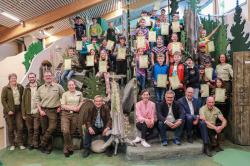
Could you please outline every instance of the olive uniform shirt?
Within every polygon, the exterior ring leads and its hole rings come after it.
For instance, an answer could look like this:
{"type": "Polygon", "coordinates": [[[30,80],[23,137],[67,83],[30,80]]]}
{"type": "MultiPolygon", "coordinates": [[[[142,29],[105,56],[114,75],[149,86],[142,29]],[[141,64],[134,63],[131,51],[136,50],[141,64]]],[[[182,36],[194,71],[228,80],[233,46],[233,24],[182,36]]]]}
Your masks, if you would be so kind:
{"type": "Polygon", "coordinates": [[[64,92],[62,96],[61,103],[63,105],[77,106],[84,100],[83,97],[82,93],[80,91],[76,91],[72,93],[73,92],[68,91],[66,92],[64,92]]]}
{"type": "Polygon", "coordinates": [[[231,65],[229,64],[218,64],[216,67],[216,69],[217,77],[222,79],[224,81],[229,81],[231,80],[230,77],[233,78],[233,70],[231,65]]]}
{"type": "Polygon", "coordinates": [[[206,121],[210,122],[211,124],[215,125],[216,123],[217,118],[222,115],[221,111],[216,107],[214,106],[212,110],[209,110],[207,106],[208,105],[203,105],[205,106],[201,107],[199,112],[200,116],[204,116],[206,121]]]}

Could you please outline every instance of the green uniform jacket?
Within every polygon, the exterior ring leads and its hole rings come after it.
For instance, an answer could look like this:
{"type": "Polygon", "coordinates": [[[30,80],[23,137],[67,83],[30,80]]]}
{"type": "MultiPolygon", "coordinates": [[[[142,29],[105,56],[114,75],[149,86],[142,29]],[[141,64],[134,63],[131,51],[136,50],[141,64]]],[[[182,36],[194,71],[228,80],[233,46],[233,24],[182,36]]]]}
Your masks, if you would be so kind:
{"type": "MultiPolygon", "coordinates": [[[[25,88],[24,87],[24,91],[22,97],[22,116],[26,116],[26,114],[30,114],[31,112],[31,93],[30,84],[27,84],[25,88]]],[[[37,89],[38,89],[40,85],[37,83],[37,89]]]]}
{"type": "MultiPolygon", "coordinates": [[[[1,96],[1,100],[3,107],[3,111],[4,115],[8,114],[9,111],[15,112],[15,106],[14,101],[13,92],[10,85],[8,84],[7,86],[3,87],[1,96]]],[[[17,88],[19,92],[20,96],[20,103],[22,103],[22,97],[24,88],[23,87],[21,84],[17,84],[17,88]]]]}

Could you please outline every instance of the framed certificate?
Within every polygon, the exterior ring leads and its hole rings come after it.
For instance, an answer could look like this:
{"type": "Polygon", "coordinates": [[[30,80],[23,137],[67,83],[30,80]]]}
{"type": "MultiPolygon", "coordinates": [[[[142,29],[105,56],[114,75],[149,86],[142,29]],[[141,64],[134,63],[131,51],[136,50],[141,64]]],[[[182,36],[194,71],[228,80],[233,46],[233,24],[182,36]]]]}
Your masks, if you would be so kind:
{"type": "Polygon", "coordinates": [[[108,49],[106,50],[112,50],[114,45],[114,41],[108,40],[106,48],[108,49]]]}
{"type": "Polygon", "coordinates": [[[208,97],[209,95],[209,85],[205,84],[201,84],[200,87],[201,85],[201,89],[203,92],[201,93],[201,97],[208,97]]]}
{"type": "Polygon", "coordinates": [[[216,88],[215,91],[215,101],[218,102],[225,102],[226,92],[226,90],[222,88],[216,88]]]}
{"type": "Polygon", "coordinates": [[[169,82],[170,80],[171,87],[173,90],[178,89],[178,87],[180,83],[180,81],[177,75],[175,76],[169,77],[169,82]]]}
{"type": "Polygon", "coordinates": [[[148,36],[149,43],[150,42],[156,42],[156,32],[154,31],[149,31],[148,36]]]}
{"type": "Polygon", "coordinates": [[[174,22],[172,22],[172,29],[173,33],[181,32],[180,31],[180,25],[178,21],[174,22]]]}
{"type": "Polygon", "coordinates": [[[107,61],[99,61],[99,72],[107,72],[107,61]]]}
{"type": "Polygon", "coordinates": [[[209,67],[210,68],[205,68],[205,76],[210,80],[212,80],[213,70],[213,68],[209,67]]]}
{"type": "Polygon", "coordinates": [[[166,88],[167,80],[167,74],[158,74],[157,77],[157,87],[164,88],[166,88]]]}
{"type": "Polygon", "coordinates": [[[72,60],[70,59],[65,59],[64,62],[64,70],[71,70],[72,60]]]}
{"type": "Polygon", "coordinates": [[[87,49],[89,53],[91,49],[95,49],[94,48],[93,44],[89,44],[88,46],[87,44],[87,49]]]}
{"type": "Polygon", "coordinates": [[[83,45],[82,41],[76,41],[76,50],[78,51],[82,50],[83,45]]]}
{"type": "Polygon", "coordinates": [[[146,24],[144,25],[148,26],[151,26],[151,18],[148,16],[143,16],[145,17],[141,17],[145,20],[146,24]]]}
{"type": "Polygon", "coordinates": [[[169,23],[161,23],[161,35],[169,35],[169,23]]]}
{"type": "Polygon", "coordinates": [[[126,48],[120,48],[122,47],[118,48],[117,59],[124,60],[126,57],[126,48]]]}
{"type": "Polygon", "coordinates": [[[94,56],[90,55],[88,56],[86,56],[86,66],[90,66],[88,67],[94,66],[94,56]]]}
{"type": "Polygon", "coordinates": [[[142,55],[144,56],[140,56],[139,59],[139,68],[148,68],[148,55],[142,55]]]}
{"type": "Polygon", "coordinates": [[[138,36],[137,39],[136,44],[137,42],[137,49],[140,48],[146,48],[146,40],[144,36],[138,36]]]}
{"type": "Polygon", "coordinates": [[[209,41],[207,45],[208,49],[208,52],[214,52],[215,50],[214,42],[213,41],[209,41]]]}
{"type": "Polygon", "coordinates": [[[178,42],[173,42],[171,43],[172,49],[172,54],[173,56],[175,52],[181,52],[181,50],[180,43],[178,42]]]}

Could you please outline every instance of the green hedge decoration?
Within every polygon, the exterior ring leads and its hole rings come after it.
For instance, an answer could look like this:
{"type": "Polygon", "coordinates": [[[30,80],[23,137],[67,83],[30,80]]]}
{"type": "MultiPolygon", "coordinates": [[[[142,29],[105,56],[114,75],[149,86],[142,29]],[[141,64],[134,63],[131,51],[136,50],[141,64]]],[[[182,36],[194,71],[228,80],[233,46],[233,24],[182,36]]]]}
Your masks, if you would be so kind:
{"type": "Polygon", "coordinates": [[[39,42],[35,42],[31,44],[28,48],[28,49],[24,56],[24,61],[23,63],[25,67],[26,71],[27,72],[34,57],[43,50],[43,47],[42,42],[38,41],[39,42]]]}

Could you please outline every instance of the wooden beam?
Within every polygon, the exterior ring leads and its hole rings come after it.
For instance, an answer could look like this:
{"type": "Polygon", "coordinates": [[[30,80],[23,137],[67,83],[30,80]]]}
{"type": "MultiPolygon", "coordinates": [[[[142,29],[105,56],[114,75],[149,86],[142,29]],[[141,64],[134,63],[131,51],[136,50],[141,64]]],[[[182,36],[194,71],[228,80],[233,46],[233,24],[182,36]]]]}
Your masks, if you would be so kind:
{"type": "Polygon", "coordinates": [[[75,2],[65,6],[56,9],[45,14],[29,20],[25,21],[25,28],[21,25],[16,26],[12,28],[2,31],[2,33],[0,39],[0,44],[2,44],[5,42],[12,40],[21,36],[27,33],[31,32],[40,28],[48,25],[55,22],[73,15],[85,9],[89,8],[102,2],[104,0],[77,0],[75,2]]]}

